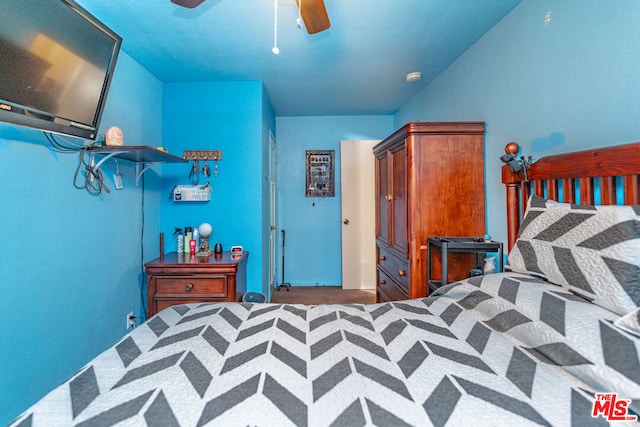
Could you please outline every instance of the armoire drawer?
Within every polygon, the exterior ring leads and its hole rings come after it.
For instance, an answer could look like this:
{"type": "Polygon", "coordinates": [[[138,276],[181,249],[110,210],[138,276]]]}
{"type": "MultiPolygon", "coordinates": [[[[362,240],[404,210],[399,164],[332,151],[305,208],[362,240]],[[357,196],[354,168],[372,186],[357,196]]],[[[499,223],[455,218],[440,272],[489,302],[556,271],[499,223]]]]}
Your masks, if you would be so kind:
{"type": "Polygon", "coordinates": [[[386,274],[400,285],[405,293],[409,294],[410,277],[408,260],[399,258],[392,252],[385,248],[378,246],[378,265],[386,274]]]}
{"type": "Polygon", "coordinates": [[[378,267],[377,274],[377,287],[378,299],[380,302],[387,301],[393,301],[404,300],[409,299],[407,292],[403,290],[400,286],[385,274],[385,272],[378,267]]]}

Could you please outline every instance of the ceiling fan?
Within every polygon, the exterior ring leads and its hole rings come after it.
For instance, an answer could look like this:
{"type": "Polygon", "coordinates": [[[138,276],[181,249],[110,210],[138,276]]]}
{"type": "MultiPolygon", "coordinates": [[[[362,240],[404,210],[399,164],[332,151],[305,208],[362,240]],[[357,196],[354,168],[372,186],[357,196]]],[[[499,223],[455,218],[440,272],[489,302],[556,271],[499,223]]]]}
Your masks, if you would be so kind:
{"type": "MultiPolygon", "coordinates": [[[[324,2],[324,0],[296,0],[296,3],[300,9],[301,15],[308,33],[313,34],[326,30],[331,26],[324,2]]],[[[195,8],[206,0],[170,0],[174,3],[180,6],[188,8],[195,8]]]]}

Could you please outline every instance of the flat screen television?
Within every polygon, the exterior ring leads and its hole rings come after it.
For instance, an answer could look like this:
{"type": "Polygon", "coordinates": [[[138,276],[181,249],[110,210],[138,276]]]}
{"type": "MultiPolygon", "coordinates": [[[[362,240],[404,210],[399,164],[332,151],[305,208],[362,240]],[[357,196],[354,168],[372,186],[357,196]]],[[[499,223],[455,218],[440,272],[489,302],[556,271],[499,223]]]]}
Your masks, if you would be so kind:
{"type": "Polygon", "coordinates": [[[0,0],[0,121],[29,127],[45,131],[96,140],[98,128],[122,41],[118,35],[72,0],[0,0]]]}

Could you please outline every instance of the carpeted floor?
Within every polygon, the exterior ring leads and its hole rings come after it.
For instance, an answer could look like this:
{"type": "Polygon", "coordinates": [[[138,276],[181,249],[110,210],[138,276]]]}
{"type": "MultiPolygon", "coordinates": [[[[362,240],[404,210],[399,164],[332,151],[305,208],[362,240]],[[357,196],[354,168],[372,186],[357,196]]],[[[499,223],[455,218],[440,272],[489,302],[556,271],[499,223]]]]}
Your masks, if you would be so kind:
{"type": "Polygon", "coordinates": [[[288,292],[285,288],[273,290],[271,294],[271,303],[303,304],[308,305],[331,304],[372,304],[376,302],[376,294],[375,290],[345,290],[340,287],[334,286],[290,286],[288,292]]]}

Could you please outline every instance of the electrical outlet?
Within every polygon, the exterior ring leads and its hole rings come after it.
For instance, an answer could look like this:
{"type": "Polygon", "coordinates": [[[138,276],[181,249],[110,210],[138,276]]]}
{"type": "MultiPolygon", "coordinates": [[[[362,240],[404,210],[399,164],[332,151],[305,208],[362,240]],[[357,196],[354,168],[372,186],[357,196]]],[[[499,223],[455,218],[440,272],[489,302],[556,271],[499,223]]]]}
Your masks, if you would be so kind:
{"type": "Polygon", "coordinates": [[[127,315],[126,320],[126,328],[127,330],[136,326],[135,323],[135,316],[133,312],[129,312],[127,315]]]}

